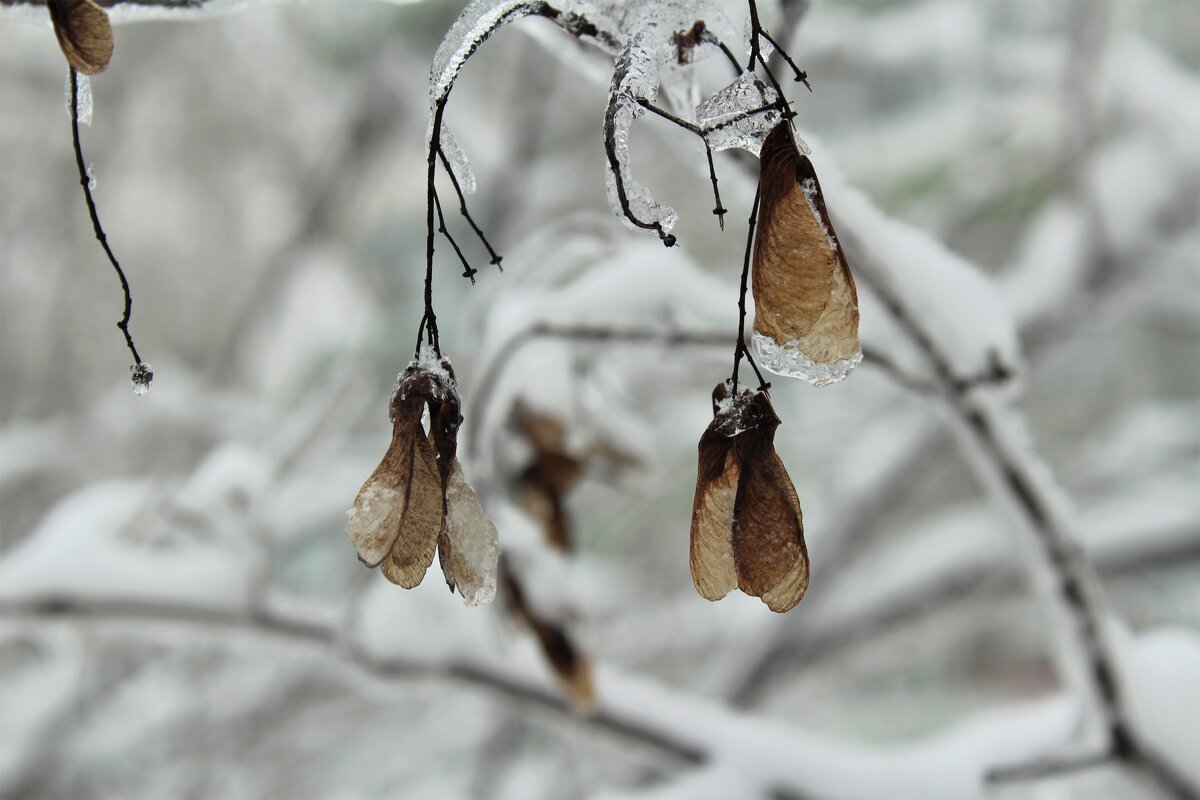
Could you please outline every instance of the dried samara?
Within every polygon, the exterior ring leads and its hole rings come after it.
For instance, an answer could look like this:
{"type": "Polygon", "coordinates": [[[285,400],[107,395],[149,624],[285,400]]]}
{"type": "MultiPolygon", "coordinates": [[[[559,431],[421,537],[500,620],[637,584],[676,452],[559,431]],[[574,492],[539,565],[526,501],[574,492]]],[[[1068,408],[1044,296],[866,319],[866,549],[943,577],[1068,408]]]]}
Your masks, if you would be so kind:
{"type": "Polygon", "coordinates": [[[752,287],[756,310],[752,343],[759,365],[777,374],[798,377],[818,386],[838,382],[847,376],[862,359],[859,338],[859,314],[856,287],[841,246],[826,209],[822,192],[810,159],[798,150],[789,123],[784,121],[767,136],[760,153],[760,204],[752,263],[752,287]]]}
{"type": "Polygon", "coordinates": [[[803,598],[809,582],[809,560],[804,540],[802,513],[795,489],[773,445],[774,432],[780,423],[765,392],[744,390],[733,396],[727,383],[716,386],[713,396],[714,418],[700,439],[698,472],[691,527],[691,572],[698,593],[707,599],[718,600],[735,588],[761,599],[773,611],[786,612],[803,598]]]}
{"type": "Polygon", "coordinates": [[[424,350],[399,377],[390,406],[393,433],[391,444],[381,463],[363,485],[348,513],[347,531],[362,561],[370,567],[379,566],[388,580],[408,589],[420,584],[437,551],[446,582],[470,605],[490,602],[495,597],[498,548],[496,529],[483,511],[456,457],[458,431],[462,421],[460,396],[449,361],[424,350]],[[428,411],[428,431],[421,419],[428,411]]]}

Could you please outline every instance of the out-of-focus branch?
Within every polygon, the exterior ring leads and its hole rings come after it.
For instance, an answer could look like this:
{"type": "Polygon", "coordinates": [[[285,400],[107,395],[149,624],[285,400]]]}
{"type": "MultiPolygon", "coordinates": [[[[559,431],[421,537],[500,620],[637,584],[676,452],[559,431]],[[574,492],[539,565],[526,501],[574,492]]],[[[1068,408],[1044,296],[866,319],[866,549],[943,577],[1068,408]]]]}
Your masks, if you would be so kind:
{"type": "MultiPolygon", "coordinates": [[[[543,322],[534,324],[514,334],[500,346],[490,360],[473,391],[470,418],[477,422],[468,429],[466,452],[469,460],[476,462],[480,453],[482,423],[487,417],[488,405],[493,397],[498,380],[521,349],[540,338],[594,344],[620,344],[645,346],[723,348],[736,338],[734,333],[676,330],[664,328],[623,327],[619,325],[595,324],[570,325],[543,322]]],[[[877,351],[864,349],[864,362],[877,366],[900,384],[917,392],[932,388],[920,379],[909,374],[877,351]]]]}
{"type": "MultiPolygon", "coordinates": [[[[780,796],[812,798],[874,798],[880,775],[888,775],[889,785],[905,796],[945,795],[944,777],[927,769],[932,753],[940,753],[945,744],[935,740],[926,747],[916,744],[902,754],[852,747],[790,729],[783,725],[739,714],[704,699],[605,669],[600,676],[600,705],[594,714],[573,720],[651,750],[676,767],[713,763],[744,777],[746,796],[772,791],[780,796]]],[[[380,680],[430,680],[449,681],[481,689],[497,697],[562,714],[569,713],[556,690],[535,676],[523,659],[516,664],[489,654],[482,643],[478,656],[467,651],[429,659],[413,655],[383,654],[344,632],[338,613],[290,608],[277,603],[231,610],[185,603],[44,597],[27,601],[10,600],[0,604],[0,614],[12,625],[42,627],[54,619],[143,637],[161,625],[176,635],[191,632],[211,634],[252,633],[257,640],[322,648],[361,674],[380,680]]],[[[1040,709],[1031,715],[1028,740],[1015,741],[1011,750],[1031,757],[1052,733],[1043,729],[1048,719],[1040,709]]],[[[974,759],[993,756],[976,747],[974,759]]],[[[964,786],[979,787],[973,775],[964,786]]]]}
{"type": "Polygon", "coordinates": [[[1164,795],[1182,800],[1200,797],[1200,790],[1154,752],[1131,724],[1125,710],[1114,657],[1104,636],[1102,603],[1083,552],[1068,524],[1049,471],[1026,442],[1020,413],[995,398],[957,384],[949,355],[918,321],[920,315],[911,309],[887,281],[889,270],[862,238],[866,233],[844,223],[838,226],[858,241],[860,279],[873,289],[890,315],[925,356],[970,462],[1038,545],[1041,561],[1034,566],[1052,580],[1056,594],[1051,599],[1055,612],[1064,618],[1074,641],[1057,643],[1069,650],[1067,671],[1073,658],[1084,662],[1082,689],[1094,700],[1114,755],[1150,779],[1164,795]]]}
{"type": "Polygon", "coordinates": [[[987,782],[997,784],[1035,781],[1077,772],[1111,763],[1113,759],[1111,753],[1104,751],[1083,753],[1073,757],[1044,759],[1018,766],[1001,768],[990,771],[986,777],[987,782]]]}
{"type": "MultiPolygon", "coordinates": [[[[11,624],[65,620],[81,623],[126,625],[141,633],[157,625],[168,625],[175,631],[189,628],[210,633],[249,632],[282,642],[327,648],[353,667],[378,678],[408,680],[441,678],[475,686],[505,698],[552,710],[570,713],[553,687],[465,659],[440,661],[375,655],[360,643],[346,639],[336,616],[329,620],[261,607],[240,613],[210,607],[137,601],[91,600],[85,603],[65,598],[22,603],[5,602],[0,605],[0,614],[11,624]]],[[[659,752],[676,763],[698,763],[703,760],[703,752],[656,730],[611,717],[602,712],[587,719],[588,723],[659,752]]]]}
{"type": "MultiPolygon", "coordinates": [[[[734,704],[754,707],[770,689],[773,676],[790,664],[802,663],[807,666],[839,656],[845,649],[901,627],[933,609],[946,608],[968,596],[1004,598],[1019,590],[1023,578],[1015,565],[1006,564],[999,568],[992,557],[985,553],[974,559],[947,566],[936,579],[924,581],[911,592],[888,592],[863,605],[858,614],[848,622],[844,617],[825,623],[817,610],[777,640],[758,658],[753,660],[730,695],[734,704]]],[[[1093,561],[1098,571],[1108,579],[1113,580],[1147,570],[1200,559],[1200,528],[1169,528],[1138,531],[1139,550],[1131,555],[1128,545],[1117,542],[1093,549],[1093,561]]]]}
{"type": "Polygon", "coordinates": [[[331,235],[341,223],[341,216],[349,206],[347,195],[357,187],[386,144],[397,120],[403,117],[407,109],[397,101],[393,66],[388,58],[376,58],[364,77],[358,109],[344,127],[339,144],[323,162],[318,172],[305,182],[306,205],[301,213],[292,238],[253,276],[251,286],[243,293],[234,318],[224,334],[221,344],[213,350],[215,357],[210,365],[210,373],[228,381],[236,379],[236,370],[231,369],[273,296],[297,267],[304,263],[302,256],[331,235]]]}

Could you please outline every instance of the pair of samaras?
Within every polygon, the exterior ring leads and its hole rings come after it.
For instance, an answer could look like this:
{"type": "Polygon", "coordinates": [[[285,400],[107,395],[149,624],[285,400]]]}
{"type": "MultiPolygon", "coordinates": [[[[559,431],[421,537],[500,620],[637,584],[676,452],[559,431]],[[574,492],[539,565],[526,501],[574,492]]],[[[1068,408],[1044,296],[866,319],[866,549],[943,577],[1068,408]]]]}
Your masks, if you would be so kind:
{"type": "Polygon", "coordinates": [[[767,136],[760,154],[760,205],[752,264],[752,282],[756,313],[751,343],[760,365],[777,374],[802,378],[816,386],[841,381],[862,359],[858,333],[859,316],[856,289],[841,246],[828,215],[812,162],[798,150],[788,122],[782,122],[767,136]]]}
{"type": "Polygon", "coordinates": [[[489,602],[495,597],[498,550],[497,531],[482,509],[456,457],[458,429],[462,422],[461,401],[449,362],[424,353],[400,375],[389,409],[393,432],[391,444],[381,463],[365,482],[348,514],[347,531],[365,565],[379,566],[388,580],[408,589],[421,583],[436,550],[447,585],[471,605],[489,602]],[[427,431],[421,419],[426,411],[429,422],[427,431]]]}
{"type": "Polygon", "coordinates": [[[809,581],[809,562],[803,536],[803,517],[795,489],[773,445],[774,432],[780,423],[765,392],[742,391],[732,395],[727,383],[716,386],[713,397],[714,418],[700,439],[698,472],[691,527],[691,571],[697,591],[708,600],[718,600],[735,588],[762,599],[773,611],[785,612],[802,600],[809,581]]]}

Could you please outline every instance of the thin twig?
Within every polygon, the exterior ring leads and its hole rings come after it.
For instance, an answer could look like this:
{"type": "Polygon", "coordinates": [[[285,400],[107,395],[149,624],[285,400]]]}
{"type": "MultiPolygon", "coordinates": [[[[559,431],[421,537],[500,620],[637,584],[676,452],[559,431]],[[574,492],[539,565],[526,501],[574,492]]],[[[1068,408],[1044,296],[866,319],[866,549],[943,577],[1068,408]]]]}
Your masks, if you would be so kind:
{"type": "Polygon", "coordinates": [[[1079,754],[1069,757],[1048,758],[1025,764],[996,768],[989,771],[985,778],[986,782],[995,784],[1043,780],[1047,778],[1078,772],[1110,763],[1114,760],[1113,753],[1108,749],[1096,752],[1079,754]]]}
{"type": "Polygon", "coordinates": [[[474,276],[477,271],[471,267],[465,256],[456,241],[450,233],[446,226],[444,215],[439,196],[436,190],[432,194],[437,214],[438,222],[438,232],[442,234],[449,242],[463,266],[464,270],[463,276],[469,279],[474,286],[475,280],[474,276]]]}
{"type": "Polygon", "coordinates": [[[759,391],[767,391],[771,384],[767,382],[746,347],[744,332],[747,313],[746,300],[751,263],[755,229],[761,196],[761,186],[755,192],[748,224],[747,241],[744,262],[740,280],[738,308],[739,312],[738,327],[733,370],[731,379],[733,394],[737,394],[740,361],[744,356],[759,379],[759,391]]]}
{"type": "MultiPolygon", "coordinates": [[[[460,212],[488,252],[490,257],[489,263],[495,265],[502,270],[501,264],[502,258],[494,249],[480,227],[475,221],[469,212],[464,193],[454,172],[450,165],[443,149],[439,143],[437,147],[439,157],[457,195],[460,205],[460,212]]],[[[477,270],[471,270],[472,276],[477,270]]]]}
{"type": "Polygon", "coordinates": [[[124,302],[122,318],[117,324],[135,361],[135,367],[143,364],[129,329],[132,306],[131,288],[125,273],[108,243],[107,238],[101,224],[91,190],[90,180],[82,151],[79,120],[78,83],[79,77],[76,69],[72,66],[69,71],[71,106],[71,120],[74,152],[81,185],[96,239],[100,244],[118,277],[123,294],[124,302]]]}

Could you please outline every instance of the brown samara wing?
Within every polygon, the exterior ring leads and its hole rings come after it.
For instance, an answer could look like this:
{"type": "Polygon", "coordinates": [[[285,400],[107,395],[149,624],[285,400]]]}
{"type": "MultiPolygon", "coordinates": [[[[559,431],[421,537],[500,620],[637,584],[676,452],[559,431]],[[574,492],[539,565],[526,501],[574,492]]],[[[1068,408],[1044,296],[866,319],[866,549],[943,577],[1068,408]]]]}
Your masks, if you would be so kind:
{"type": "Polygon", "coordinates": [[[773,436],[779,422],[765,394],[757,393],[751,401],[758,409],[759,425],[739,440],[737,450],[742,472],[734,508],[732,539],[739,588],[747,594],[760,597],[773,611],[784,612],[796,605],[803,597],[809,582],[809,561],[803,535],[802,511],[793,485],[773,445],[773,436]]]}
{"type": "MultiPolygon", "coordinates": [[[[424,436],[416,435],[409,457],[411,478],[408,482],[399,533],[390,551],[381,564],[382,572],[388,580],[405,588],[412,588],[420,584],[434,557],[445,514],[445,501],[436,457],[432,447],[424,436]]],[[[418,426],[418,434],[423,433],[418,426]]]]}
{"type": "Polygon", "coordinates": [[[733,555],[732,532],[734,508],[741,471],[735,452],[734,429],[730,428],[727,414],[734,412],[726,384],[719,384],[713,392],[714,418],[700,439],[697,480],[690,533],[690,567],[694,584],[699,594],[709,600],[719,600],[739,584],[733,555]]]}
{"type": "Polygon", "coordinates": [[[752,340],[760,365],[778,374],[800,377],[818,385],[841,380],[861,359],[858,303],[855,285],[827,210],[811,160],[798,150],[789,124],[785,120],[769,133],[760,154],[760,205],[752,263],[752,285],[756,311],[752,340]]]}
{"type": "Polygon", "coordinates": [[[425,401],[420,396],[396,399],[392,404],[393,432],[391,444],[381,463],[363,485],[349,514],[347,529],[362,561],[370,566],[382,565],[388,579],[408,588],[419,584],[433,557],[443,518],[443,494],[435,455],[420,422],[425,401]]]}
{"type": "Polygon", "coordinates": [[[47,5],[53,26],[61,48],[69,64],[79,72],[88,75],[98,74],[107,67],[113,52],[113,35],[107,12],[91,0],[48,0],[47,5]]]}
{"type": "Polygon", "coordinates": [[[565,497],[578,482],[584,471],[584,458],[571,453],[568,447],[566,426],[559,419],[531,408],[519,399],[512,410],[511,424],[520,434],[532,450],[530,461],[516,480],[523,508],[542,523],[546,540],[554,548],[564,552],[570,551],[572,547],[571,522],[566,507],[565,497]]]}

